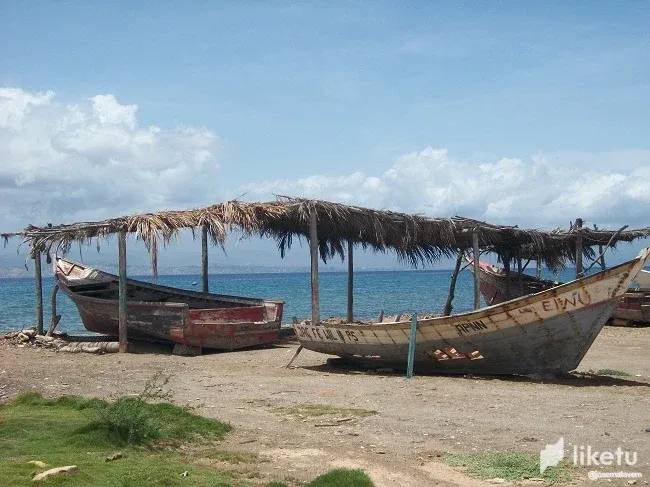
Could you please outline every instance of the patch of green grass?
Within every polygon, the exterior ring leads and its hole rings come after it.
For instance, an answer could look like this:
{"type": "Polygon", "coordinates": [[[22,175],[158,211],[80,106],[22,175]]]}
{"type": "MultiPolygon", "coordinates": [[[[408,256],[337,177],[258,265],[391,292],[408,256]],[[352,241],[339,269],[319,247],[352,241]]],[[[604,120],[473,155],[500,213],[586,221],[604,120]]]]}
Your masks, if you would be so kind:
{"type": "Polygon", "coordinates": [[[605,375],[619,377],[628,377],[632,375],[624,371],[621,371],[613,369],[600,369],[595,372],[598,375],[605,375]]]}
{"type": "MultiPolygon", "coordinates": [[[[22,486],[32,485],[31,476],[44,470],[26,463],[30,460],[41,460],[48,464],[49,468],[67,465],[78,465],[78,472],[72,475],[49,481],[47,485],[86,486],[194,486],[232,486],[241,484],[228,473],[206,466],[197,465],[193,456],[163,447],[159,442],[142,445],[119,445],[124,458],[108,462],[106,458],[117,451],[117,441],[102,427],[94,426],[92,410],[97,407],[106,407],[107,403],[98,399],[87,399],[75,396],[65,396],[49,400],[36,393],[26,393],[15,398],[10,404],[0,405],[0,475],[3,485],[22,486]],[[184,472],[188,472],[186,477],[180,475],[184,472]]],[[[160,432],[160,438],[164,441],[213,443],[231,428],[226,424],[193,415],[187,410],[168,404],[149,404],[145,407],[152,415],[152,420],[160,432]]]]}
{"type": "MultiPolygon", "coordinates": [[[[123,444],[95,419],[93,410],[109,407],[111,403],[98,399],[88,399],[77,396],[65,396],[49,399],[38,393],[30,392],[18,396],[11,403],[0,405],[0,477],[2,485],[33,486],[32,476],[52,467],[77,465],[77,472],[47,481],[46,485],[114,487],[140,487],[149,486],[172,487],[235,487],[248,485],[242,475],[214,468],[206,459],[236,464],[243,463],[255,464],[263,460],[253,453],[221,451],[215,448],[215,441],[224,436],[230,427],[223,423],[194,415],[185,409],[165,403],[140,405],[158,432],[158,439],[139,444],[123,444]],[[30,459],[46,462],[47,467],[41,468],[29,464],[30,459]],[[118,450],[122,457],[108,461],[118,450]],[[175,448],[168,448],[171,442],[175,448]]],[[[309,487],[372,487],[370,480],[362,471],[335,470],[310,482],[309,487]]],[[[266,487],[287,487],[286,484],[274,482],[266,487]]]]}
{"type": "Polygon", "coordinates": [[[291,406],[275,408],[275,411],[283,414],[307,417],[313,417],[329,415],[351,416],[362,417],[371,416],[377,414],[377,411],[355,408],[345,408],[322,404],[296,404],[291,406]]]}
{"type": "Polygon", "coordinates": [[[544,473],[540,475],[539,455],[522,452],[485,452],[481,453],[446,454],[443,459],[448,465],[466,467],[466,473],[471,476],[484,479],[501,478],[507,481],[519,481],[531,478],[542,478],[550,483],[565,482],[571,481],[572,477],[569,472],[569,464],[562,462],[555,467],[548,467],[544,473]]]}
{"type": "Polygon", "coordinates": [[[369,476],[361,470],[353,470],[337,469],[329,472],[318,477],[308,484],[307,487],[375,487],[369,476]]]}

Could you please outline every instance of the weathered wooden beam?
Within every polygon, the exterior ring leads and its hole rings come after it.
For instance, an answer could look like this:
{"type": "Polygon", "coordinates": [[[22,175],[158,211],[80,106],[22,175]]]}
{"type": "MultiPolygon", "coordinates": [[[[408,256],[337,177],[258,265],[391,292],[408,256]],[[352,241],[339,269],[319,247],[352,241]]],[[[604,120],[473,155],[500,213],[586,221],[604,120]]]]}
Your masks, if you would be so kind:
{"type": "Polygon", "coordinates": [[[409,342],[408,358],[407,363],[407,373],[406,377],[410,379],[413,375],[414,361],[415,350],[416,346],[417,328],[417,313],[413,313],[411,324],[409,342]]]}
{"type": "Polygon", "coordinates": [[[41,257],[41,253],[39,250],[33,249],[35,284],[36,315],[36,324],[37,332],[38,336],[43,334],[43,297],[42,280],[41,257]]]}
{"type": "MultiPolygon", "coordinates": [[[[578,232],[576,239],[576,279],[579,279],[583,277],[583,262],[582,258],[583,254],[583,241],[582,237],[578,232]]],[[[583,222],[581,218],[577,218],[575,222],[574,228],[581,230],[583,222]]]]}
{"type": "Polygon", "coordinates": [[[60,287],[55,283],[51,296],[51,320],[49,328],[47,334],[48,336],[52,336],[55,329],[61,319],[61,315],[57,315],[57,303],[56,298],[59,288],[60,287]]]}
{"type": "Polygon", "coordinates": [[[462,264],[463,256],[462,250],[458,255],[453,273],[450,280],[450,284],[448,296],[443,310],[443,316],[449,316],[453,309],[453,300],[455,296],[455,289],[458,275],[462,264]]]}
{"type": "Polygon", "coordinates": [[[205,224],[202,228],[202,293],[209,293],[208,270],[208,229],[205,224]]]}
{"type": "Polygon", "coordinates": [[[320,322],[319,299],[319,281],[318,270],[319,248],[317,225],[317,214],[315,209],[312,209],[310,216],[310,246],[311,268],[311,293],[312,315],[312,325],[316,325],[320,322]]]}
{"type": "Polygon", "coordinates": [[[119,285],[118,283],[119,298],[118,318],[119,328],[118,334],[119,340],[119,350],[122,354],[128,351],[127,332],[127,290],[126,253],[126,231],[120,231],[118,235],[118,248],[119,270],[119,285]]]}
{"type": "Polygon", "coordinates": [[[542,265],[541,261],[538,256],[538,260],[536,262],[536,275],[537,279],[541,279],[542,269],[542,265]]]}
{"type": "Polygon", "coordinates": [[[518,292],[519,296],[523,296],[523,270],[522,263],[521,252],[519,249],[517,252],[517,261],[518,283],[518,292]]]}
{"type": "Polygon", "coordinates": [[[479,236],[478,229],[475,228],[473,231],[473,248],[474,290],[474,309],[476,310],[481,307],[480,298],[480,271],[479,258],[480,254],[479,249],[479,236]]]}
{"type": "Polygon", "coordinates": [[[348,262],[348,276],[347,299],[347,319],[348,323],[353,321],[353,300],[354,302],[353,289],[354,285],[353,284],[354,279],[353,274],[353,243],[350,239],[348,242],[348,250],[347,254],[348,262]]]}

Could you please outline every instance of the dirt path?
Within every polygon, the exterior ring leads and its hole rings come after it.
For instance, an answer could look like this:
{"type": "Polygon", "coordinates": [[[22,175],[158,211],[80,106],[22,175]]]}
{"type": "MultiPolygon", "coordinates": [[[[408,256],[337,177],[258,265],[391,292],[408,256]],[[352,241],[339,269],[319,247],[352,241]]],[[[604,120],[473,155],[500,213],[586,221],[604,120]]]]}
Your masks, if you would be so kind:
{"type": "MultiPolygon", "coordinates": [[[[284,368],[296,349],[295,343],[272,348],[187,358],[160,353],[117,355],[62,354],[42,349],[18,348],[0,343],[0,396],[7,398],[21,391],[35,389],[48,395],[79,394],[107,397],[137,392],[158,369],[173,376],[170,383],[176,402],[196,407],[201,414],[230,422],[236,429],[223,444],[224,449],[256,452],[269,460],[260,464],[233,466],[254,482],[281,480],[298,483],[335,467],[364,468],[379,486],[470,486],[495,485],[466,477],[460,470],[445,466],[438,458],[445,452],[512,450],[536,453],[563,436],[567,445],[592,445],[593,449],[612,451],[618,446],[639,456],[634,470],[645,474],[636,485],[647,485],[650,475],[650,409],[650,329],[607,327],[601,334],[578,370],[614,369],[630,373],[629,377],[615,378],[587,376],[548,383],[519,378],[484,378],[417,376],[408,380],[397,374],[381,374],[326,366],[327,356],[306,351],[299,356],[291,370],[284,368]],[[327,404],[334,407],[373,410],[378,414],[362,417],[352,413],[315,417],[293,414],[289,408],[305,404],[327,404]]],[[[576,485],[628,485],[627,480],[589,482],[586,468],[578,470],[576,485]]]]}

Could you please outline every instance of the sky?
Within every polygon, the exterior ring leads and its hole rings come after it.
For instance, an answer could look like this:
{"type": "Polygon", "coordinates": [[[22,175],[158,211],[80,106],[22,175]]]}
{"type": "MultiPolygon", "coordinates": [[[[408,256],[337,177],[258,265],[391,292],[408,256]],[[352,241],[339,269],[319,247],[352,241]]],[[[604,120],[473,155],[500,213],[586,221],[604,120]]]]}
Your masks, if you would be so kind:
{"type": "MultiPolygon", "coordinates": [[[[522,227],[557,228],[578,217],[605,228],[650,226],[650,30],[650,3],[643,1],[613,2],[183,2],[51,2],[3,2],[0,12],[0,231],[14,231],[35,224],[96,220],[141,211],[190,208],[234,198],[255,201],[272,199],[275,194],[322,198],[352,204],[445,217],[457,214],[522,227]]],[[[231,242],[228,247],[228,261],[281,264],[273,242],[231,242]]],[[[196,244],[189,239],[169,250],[170,263],[192,261],[196,244]]],[[[289,260],[293,265],[307,256],[305,248],[289,260]]],[[[359,262],[390,262],[363,256],[359,262]]],[[[623,253],[635,253],[641,243],[623,253]]]]}

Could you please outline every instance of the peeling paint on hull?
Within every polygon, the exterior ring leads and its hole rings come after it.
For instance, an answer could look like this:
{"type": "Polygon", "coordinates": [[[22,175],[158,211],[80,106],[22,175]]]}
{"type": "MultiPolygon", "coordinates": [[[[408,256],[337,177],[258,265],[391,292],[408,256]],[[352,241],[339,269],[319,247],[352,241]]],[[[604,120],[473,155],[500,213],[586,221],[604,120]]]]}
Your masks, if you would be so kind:
{"type": "MultiPolygon", "coordinates": [[[[147,340],[160,340],[199,347],[224,350],[231,350],[276,342],[278,336],[282,317],[283,305],[282,301],[269,301],[252,298],[198,293],[132,280],[127,282],[127,293],[137,299],[148,298],[147,300],[127,300],[127,333],[129,337],[147,340]]],[[[107,299],[117,288],[117,277],[64,259],[57,259],[55,276],[58,287],[77,305],[82,322],[87,330],[103,334],[118,335],[118,299],[107,299]]]]}

